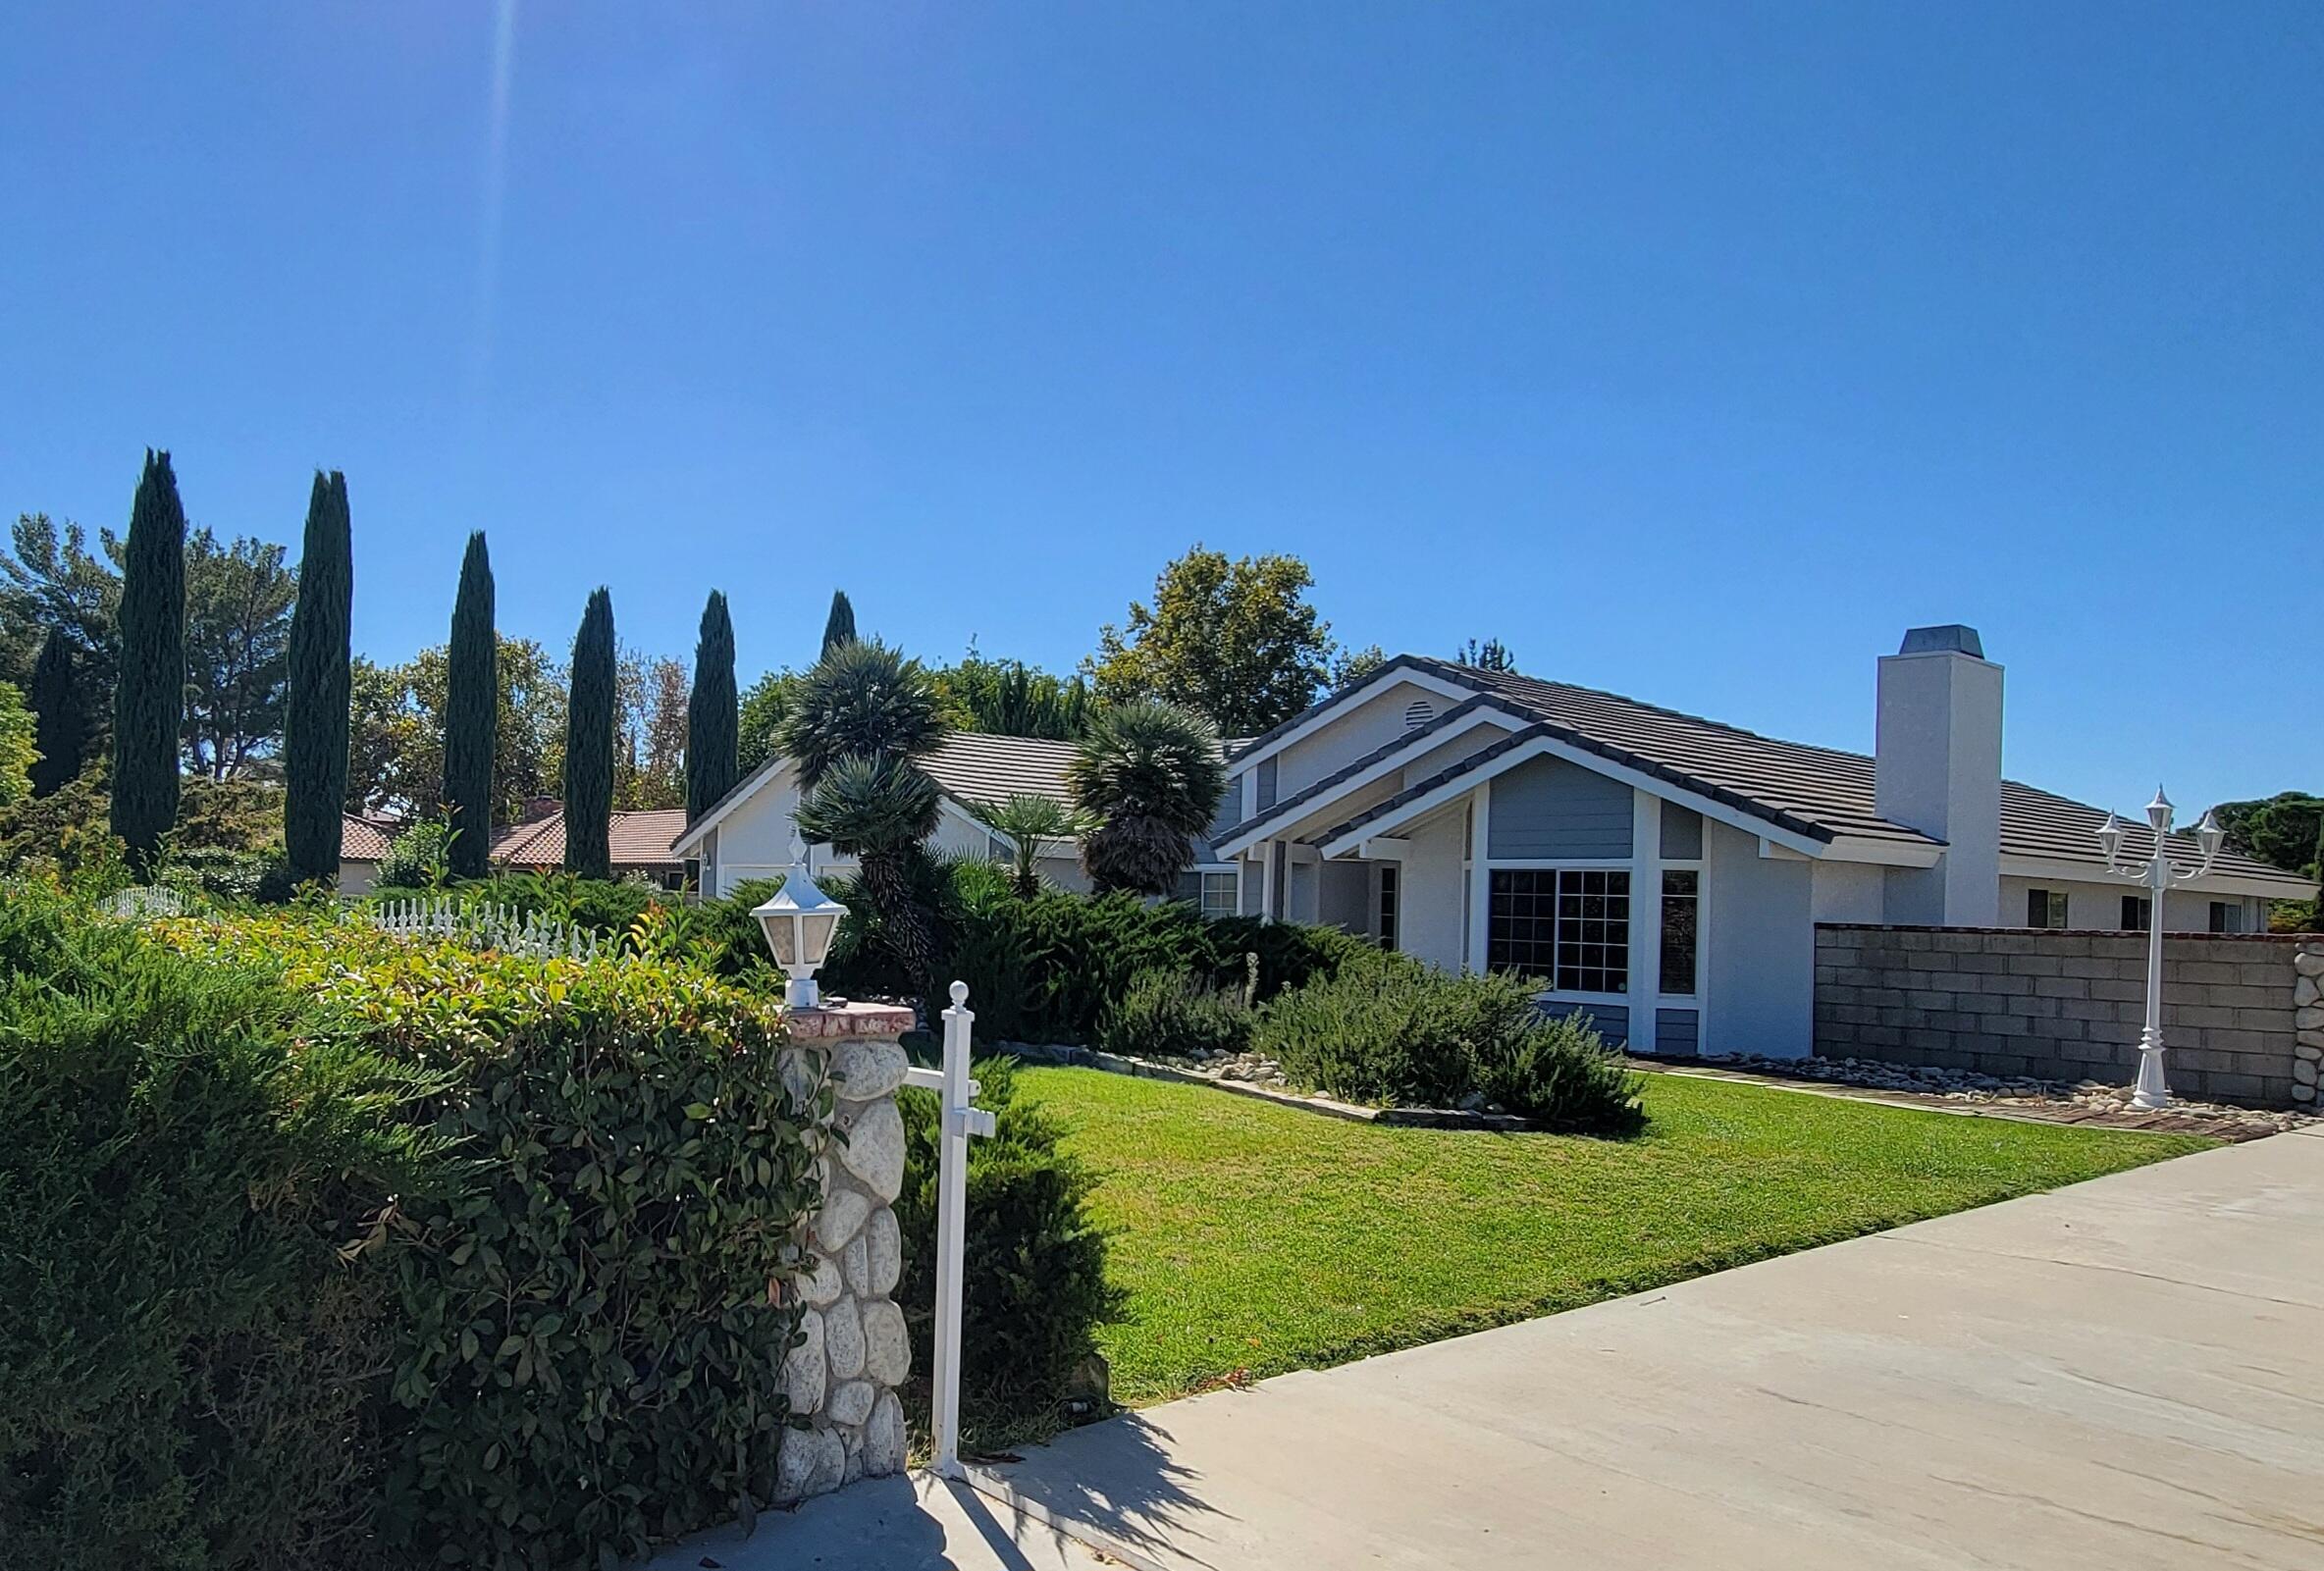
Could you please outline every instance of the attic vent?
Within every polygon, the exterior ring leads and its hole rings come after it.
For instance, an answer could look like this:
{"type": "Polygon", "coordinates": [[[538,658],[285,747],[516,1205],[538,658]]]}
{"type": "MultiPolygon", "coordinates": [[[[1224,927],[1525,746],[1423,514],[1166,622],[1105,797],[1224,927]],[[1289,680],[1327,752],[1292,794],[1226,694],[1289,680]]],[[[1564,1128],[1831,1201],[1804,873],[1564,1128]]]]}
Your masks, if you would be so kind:
{"type": "Polygon", "coordinates": [[[1405,708],[1403,718],[1407,730],[1417,730],[1429,724],[1435,717],[1434,704],[1424,698],[1412,700],[1405,708]]]}

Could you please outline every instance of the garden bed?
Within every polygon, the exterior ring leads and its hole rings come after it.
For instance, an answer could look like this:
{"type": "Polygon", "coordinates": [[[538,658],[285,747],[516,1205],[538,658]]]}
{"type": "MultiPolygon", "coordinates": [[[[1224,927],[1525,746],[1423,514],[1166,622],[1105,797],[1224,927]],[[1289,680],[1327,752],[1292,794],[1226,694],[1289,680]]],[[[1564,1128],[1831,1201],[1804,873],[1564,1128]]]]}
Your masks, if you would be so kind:
{"type": "Polygon", "coordinates": [[[1210,1087],[1277,1105],[1346,1121],[1398,1126],[1511,1132],[1538,1132],[1545,1126],[1519,1115],[1488,1110],[1374,1106],[1339,1100],[1319,1092],[1303,1093],[1292,1088],[1277,1067],[1246,1054],[1228,1060],[1171,1062],[1062,1044],[1001,1043],[989,1049],[1031,1064],[1094,1069],[1110,1073],[1210,1087]]]}

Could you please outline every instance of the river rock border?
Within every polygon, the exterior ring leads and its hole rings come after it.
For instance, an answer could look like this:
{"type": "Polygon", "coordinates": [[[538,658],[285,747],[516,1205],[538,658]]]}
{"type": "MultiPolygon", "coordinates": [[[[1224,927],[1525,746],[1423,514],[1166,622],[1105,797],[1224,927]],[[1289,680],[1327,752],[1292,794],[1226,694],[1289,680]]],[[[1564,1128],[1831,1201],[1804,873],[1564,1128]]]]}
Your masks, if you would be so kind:
{"type": "Polygon", "coordinates": [[[777,1454],[776,1500],[788,1504],[864,1478],[899,1474],[906,1464],[906,1428],[897,1389],[910,1372],[910,1345],[903,1315],[892,1296],[901,1273],[901,1236],[893,1207],[904,1178],[906,1139],[895,1096],[905,1077],[909,1060],[898,1039],[915,1023],[911,1010],[872,1005],[835,1003],[790,1015],[784,1074],[811,1075],[827,1067],[836,1096],[822,1154],[823,1199],[802,1239],[811,1269],[794,1287],[805,1303],[800,1339],[786,1355],[780,1377],[794,1425],[782,1437],[777,1454]]]}
{"type": "Polygon", "coordinates": [[[2294,995],[2296,1034],[2292,1096],[2300,1105],[2311,1107],[2318,1105],[2320,1069],[2324,1069],[2324,939],[2313,946],[2303,946],[2294,957],[2296,978],[2294,995]]]}

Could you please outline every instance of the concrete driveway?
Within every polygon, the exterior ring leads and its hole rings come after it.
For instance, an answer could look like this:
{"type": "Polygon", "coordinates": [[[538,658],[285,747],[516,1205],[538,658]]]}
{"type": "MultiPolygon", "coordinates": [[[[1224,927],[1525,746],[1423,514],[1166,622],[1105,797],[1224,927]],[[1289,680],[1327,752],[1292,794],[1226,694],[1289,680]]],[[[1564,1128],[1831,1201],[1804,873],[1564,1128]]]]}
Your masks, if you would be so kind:
{"type": "Polygon", "coordinates": [[[1162,1406],[1070,1434],[992,1477],[1036,1516],[1072,1521],[1098,1546],[1139,1568],[1560,1567],[1602,1568],[2274,1567],[2324,1567],[2324,1132],[2298,1132],[2218,1150],[1490,1333],[1162,1406]]]}

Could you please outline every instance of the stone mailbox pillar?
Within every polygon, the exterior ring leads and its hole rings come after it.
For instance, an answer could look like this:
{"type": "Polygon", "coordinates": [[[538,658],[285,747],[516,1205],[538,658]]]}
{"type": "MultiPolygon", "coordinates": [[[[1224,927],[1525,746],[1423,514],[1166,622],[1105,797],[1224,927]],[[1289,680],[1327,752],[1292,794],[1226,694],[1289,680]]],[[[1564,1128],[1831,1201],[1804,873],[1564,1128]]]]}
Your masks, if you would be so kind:
{"type": "Polygon", "coordinates": [[[822,1055],[835,1086],[832,1131],[823,1148],[824,1198],[804,1238],[810,1269],[795,1288],[805,1300],[804,1340],[787,1355],[781,1376],[791,1413],[811,1419],[812,1429],[786,1431],[777,1455],[777,1498],[794,1502],[858,1479],[901,1473],[907,1456],[905,1425],[897,1389],[909,1371],[910,1347],[902,1311],[892,1298],[901,1271],[901,1239],[893,1206],[905,1175],[905,1132],[895,1100],[909,1064],[898,1038],[914,1023],[911,1010],[884,1006],[834,1003],[790,1015],[791,1055],[822,1055]]]}

